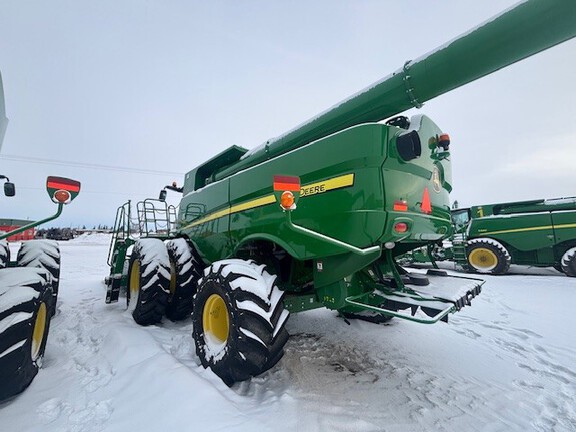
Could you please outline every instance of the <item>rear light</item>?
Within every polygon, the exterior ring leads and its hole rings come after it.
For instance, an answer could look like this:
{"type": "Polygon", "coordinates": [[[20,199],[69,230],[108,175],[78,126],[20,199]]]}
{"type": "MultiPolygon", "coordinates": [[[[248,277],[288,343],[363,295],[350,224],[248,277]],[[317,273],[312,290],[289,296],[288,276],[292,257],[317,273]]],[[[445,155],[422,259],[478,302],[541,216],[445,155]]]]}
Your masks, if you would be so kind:
{"type": "Polygon", "coordinates": [[[408,231],[408,224],[404,222],[396,222],[398,223],[394,224],[394,231],[398,233],[404,233],[408,231]]]}
{"type": "Polygon", "coordinates": [[[438,147],[442,147],[444,151],[447,151],[449,149],[450,143],[450,138],[448,134],[441,134],[438,138],[438,147]]]}
{"type": "Polygon", "coordinates": [[[400,211],[404,212],[408,211],[408,206],[406,201],[402,200],[396,200],[394,203],[393,210],[396,211],[400,211]]]}

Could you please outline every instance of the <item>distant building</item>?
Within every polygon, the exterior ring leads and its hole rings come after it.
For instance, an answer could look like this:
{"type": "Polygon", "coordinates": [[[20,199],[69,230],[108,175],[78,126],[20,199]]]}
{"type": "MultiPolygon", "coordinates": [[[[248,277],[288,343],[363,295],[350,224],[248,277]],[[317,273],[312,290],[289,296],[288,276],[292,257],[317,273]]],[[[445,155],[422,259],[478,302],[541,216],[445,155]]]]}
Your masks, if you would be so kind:
{"type": "MultiPolygon", "coordinates": [[[[0,219],[0,232],[8,232],[21,227],[28,224],[33,222],[29,220],[9,219],[0,219]]],[[[11,236],[6,239],[10,242],[17,241],[30,240],[35,238],[35,228],[33,227],[24,231],[11,236]]]]}

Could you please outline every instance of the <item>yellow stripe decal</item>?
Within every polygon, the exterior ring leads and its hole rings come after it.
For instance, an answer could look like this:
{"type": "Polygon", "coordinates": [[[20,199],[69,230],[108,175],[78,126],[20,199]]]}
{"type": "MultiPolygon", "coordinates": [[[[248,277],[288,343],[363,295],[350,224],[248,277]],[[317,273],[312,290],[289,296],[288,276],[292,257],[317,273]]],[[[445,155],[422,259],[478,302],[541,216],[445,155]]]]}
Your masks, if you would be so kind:
{"type": "Polygon", "coordinates": [[[230,214],[234,213],[266,205],[273,203],[277,200],[274,195],[269,195],[264,197],[233,206],[230,209],[230,214]]]}
{"type": "MultiPolygon", "coordinates": [[[[196,226],[231,214],[255,208],[274,203],[276,199],[274,195],[268,195],[263,197],[220,210],[199,219],[184,227],[183,229],[196,226]]],[[[301,197],[313,195],[354,185],[354,174],[352,173],[320,182],[315,183],[302,186],[301,191],[301,197]]]]}
{"type": "Polygon", "coordinates": [[[184,228],[192,227],[197,225],[211,221],[219,218],[225,216],[242,211],[255,208],[273,203],[277,200],[274,195],[269,195],[264,197],[253,200],[224,209],[211,214],[204,217],[193,222],[185,227],[184,228]]]}
{"type": "Polygon", "coordinates": [[[479,230],[483,234],[496,234],[511,233],[531,231],[546,230],[558,229],[571,228],[576,228],[576,224],[564,224],[560,225],[553,226],[551,225],[547,226],[543,226],[523,228],[506,230],[494,231],[489,232],[485,231],[483,232],[479,230]]]}
{"type": "Polygon", "coordinates": [[[354,174],[349,174],[334,178],[324,181],[311,184],[305,185],[301,187],[301,197],[313,195],[326,192],[332,190],[352,186],[354,182],[354,174]]]}

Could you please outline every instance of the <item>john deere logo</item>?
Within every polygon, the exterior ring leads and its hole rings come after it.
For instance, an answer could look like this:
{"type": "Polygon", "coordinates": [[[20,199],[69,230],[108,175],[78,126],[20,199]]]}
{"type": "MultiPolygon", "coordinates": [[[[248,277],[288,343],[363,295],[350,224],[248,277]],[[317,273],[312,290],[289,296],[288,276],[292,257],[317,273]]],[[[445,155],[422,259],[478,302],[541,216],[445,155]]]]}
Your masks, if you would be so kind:
{"type": "Polygon", "coordinates": [[[432,178],[433,188],[436,193],[439,193],[441,190],[441,184],[439,168],[435,165],[432,174],[432,178]]]}

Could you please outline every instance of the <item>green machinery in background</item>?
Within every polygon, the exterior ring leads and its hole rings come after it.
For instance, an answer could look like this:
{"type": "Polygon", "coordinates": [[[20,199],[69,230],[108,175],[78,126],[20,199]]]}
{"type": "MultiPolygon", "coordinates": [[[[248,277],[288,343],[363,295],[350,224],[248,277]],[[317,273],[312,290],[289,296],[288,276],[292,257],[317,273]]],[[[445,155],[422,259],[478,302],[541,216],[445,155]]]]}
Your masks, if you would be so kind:
{"type": "Polygon", "coordinates": [[[457,238],[454,247],[454,260],[465,268],[473,271],[497,274],[503,274],[508,271],[510,264],[544,267],[553,267],[569,276],[576,277],[576,198],[565,198],[505,203],[477,206],[453,211],[453,220],[456,226],[457,238]]]}
{"type": "Polygon", "coordinates": [[[436,261],[454,261],[460,269],[473,272],[495,274],[506,274],[511,264],[539,267],[553,267],[571,277],[576,277],[576,197],[561,198],[501,203],[452,209],[453,233],[449,239],[408,252],[401,258],[405,264],[422,263],[431,263],[437,268],[436,261]]]}
{"type": "MultiPolygon", "coordinates": [[[[48,195],[59,207],[54,215],[7,232],[0,232],[0,401],[20,393],[29,385],[37,373],[42,361],[47,341],[51,318],[56,312],[60,270],[60,253],[57,241],[33,240],[22,242],[15,259],[11,259],[11,252],[8,243],[4,240],[18,233],[55,219],[61,214],[63,207],[74,199],[80,191],[80,183],[66,178],[49,176],[46,183],[48,195]]],[[[1,75],[0,76],[0,150],[8,121],[5,113],[4,96],[1,75]]],[[[0,179],[4,180],[4,194],[9,197],[15,195],[15,187],[6,176],[0,174],[0,179]]]]}
{"type": "Polygon", "coordinates": [[[446,321],[449,314],[458,311],[480,292],[483,280],[450,276],[433,268],[428,274],[409,273],[396,263],[396,258],[410,250],[443,240],[452,232],[449,195],[452,188],[449,135],[424,114],[408,118],[398,114],[428,100],[576,36],[576,3],[566,0],[533,0],[524,2],[428,54],[404,64],[389,76],[283,135],[250,150],[233,146],[187,173],[182,187],[166,187],[183,194],[178,209],[165,204],[165,188],[159,200],[140,201],[134,209],[129,201],[118,209],[108,263],[110,267],[106,302],[117,302],[122,289],[126,290],[129,308],[135,321],[143,325],[158,323],[165,316],[173,320],[191,317],[196,351],[201,361],[229,385],[261,373],[278,363],[288,336],[285,326],[288,314],[326,306],[347,318],[360,318],[381,322],[396,317],[424,323],[446,321]]]}

